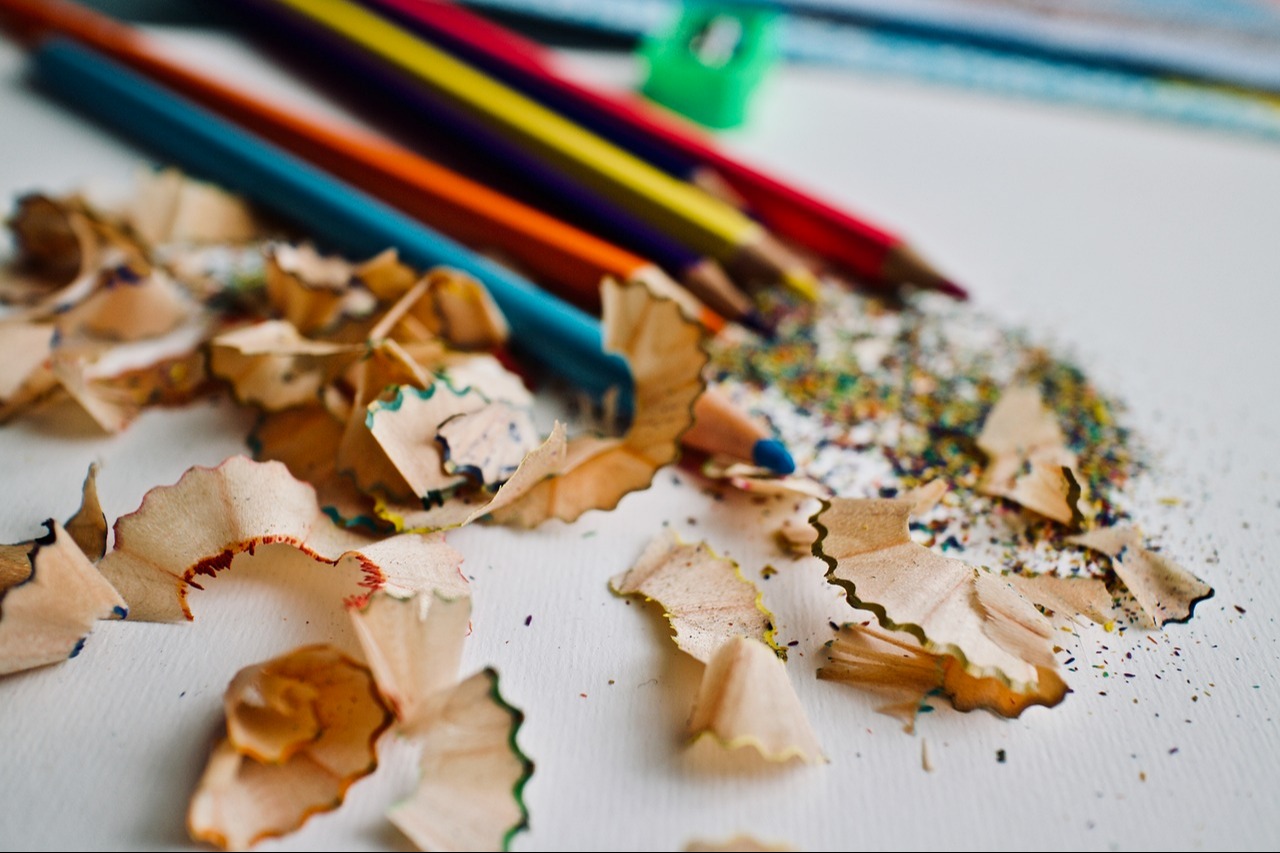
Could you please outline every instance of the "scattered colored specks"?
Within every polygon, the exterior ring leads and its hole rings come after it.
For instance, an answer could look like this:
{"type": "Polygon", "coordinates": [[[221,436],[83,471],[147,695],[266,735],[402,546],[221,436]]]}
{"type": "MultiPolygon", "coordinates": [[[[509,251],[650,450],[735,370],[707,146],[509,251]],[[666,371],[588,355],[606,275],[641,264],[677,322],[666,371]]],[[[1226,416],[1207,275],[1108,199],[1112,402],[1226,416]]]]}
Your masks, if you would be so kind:
{"type": "Polygon", "coordinates": [[[987,415],[1004,388],[1019,382],[1037,385],[1076,454],[1092,524],[1099,526],[1127,518],[1122,490],[1142,464],[1122,420],[1123,406],[1095,386],[1079,367],[970,306],[924,293],[907,307],[870,295],[853,294],[833,283],[816,305],[798,303],[780,291],[761,295],[779,331],[775,345],[761,347],[723,336],[712,345],[713,380],[740,405],[768,418],[796,458],[800,470],[820,480],[843,497],[890,497],[939,478],[951,489],[936,506],[913,521],[913,536],[922,544],[962,556],[966,561],[1015,572],[1105,575],[1110,567],[1097,556],[1062,541],[1067,529],[1002,500],[978,494],[976,487],[986,461],[974,442],[987,415]]]}

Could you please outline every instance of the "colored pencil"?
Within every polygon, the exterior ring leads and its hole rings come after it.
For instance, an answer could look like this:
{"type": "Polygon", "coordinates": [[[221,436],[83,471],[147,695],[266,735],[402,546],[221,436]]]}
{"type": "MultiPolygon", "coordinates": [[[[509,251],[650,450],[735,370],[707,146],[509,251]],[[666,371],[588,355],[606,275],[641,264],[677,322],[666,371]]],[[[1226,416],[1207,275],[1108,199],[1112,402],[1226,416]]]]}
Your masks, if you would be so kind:
{"type": "MultiPolygon", "coordinates": [[[[306,37],[310,43],[341,55],[349,63],[359,53],[401,79],[401,85],[390,84],[401,95],[405,82],[440,99],[515,142],[552,169],[572,175],[693,249],[721,261],[735,279],[781,281],[812,299],[816,294],[816,283],[808,269],[760,225],[730,205],[651,166],[379,16],[348,0],[240,0],[241,5],[292,23],[291,30],[306,37]]],[[[411,98],[408,105],[420,110],[427,105],[421,99],[411,98]]]]}
{"type": "Polygon", "coordinates": [[[579,230],[419,156],[378,135],[332,121],[322,121],[280,103],[273,102],[222,83],[158,49],[142,33],[105,16],[61,0],[0,0],[0,17],[30,37],[57,32],[100,51],[392,205],[474,247],[495,247],[565,297],[589,311],[599,313],[599,283],[603,277],[643,278],[684,303],[687,310],[713,332],[723,327],[723,318],[683,293],[651,262],[579,230]]]}
{"type": "MultiPolygon", "coordinates": [[[[335,242],[368,253],[376,246],[397,245],[408,261],[425,265],[442,263],[465,270],[484,281],[511,322],[516,346],[586,389],[600,394],[611,385],[627,390],[631,379],[624,362],[601,351],[599,325],[571,307],[533,289],[528,283],[424,228],[365,198],[368,206],[362,210],[359,194],[258,141],[183,103],[180,99],[71,44],[58,42],[41,52],[37,67],[45,83],[77,106],[197,170],[229,185],[253,186],[257,192],[245,194],[324,233],[335,242]]],[[[701,396],[695,407],[696,428],[688,444],[706,452],[747,458],[785,474],[794,470],[794,463],[783,445],[716,393],[701,396]],[[755,441],[744,447],[743,436],[755,434],[755,441]]],[[[23,0],[2,0],[0,12],[11,11],[23,0]]],[[[89,32],[112,32],[102,27],[89,32]]]]}
{"type": "Polygon", "coordinates": [[[631,376],[623,359],[602,353],[599,322],[503,267],[480,256],[367,195],[150,82],[96,52],[59,38],[41,44],[35,54],[36,81],[59,98],[198,176],[211,180],[306,228],[322,243],[355,256],[371,255],[393,245],[408,263],[424,267],[443,265],[458,269],[482,280],[508,319],[515,348],[584,390],[600,395],[614,388],[630,394],[631,376]]]}
{"type": "Polygon", "coordinates": [[[540,46],[447,0],[361,0],[466,61],[673,175],[704,185],[722,181],[749,206],[750,212],[775,232],[872,282],[887,286],[908,283],[964,298],[965,291],[930,265],[901,238],[880,227],[783,182],[724,153],[708,137],[640,98],[608,94],[577,83],[556,69],[540,46]]]}

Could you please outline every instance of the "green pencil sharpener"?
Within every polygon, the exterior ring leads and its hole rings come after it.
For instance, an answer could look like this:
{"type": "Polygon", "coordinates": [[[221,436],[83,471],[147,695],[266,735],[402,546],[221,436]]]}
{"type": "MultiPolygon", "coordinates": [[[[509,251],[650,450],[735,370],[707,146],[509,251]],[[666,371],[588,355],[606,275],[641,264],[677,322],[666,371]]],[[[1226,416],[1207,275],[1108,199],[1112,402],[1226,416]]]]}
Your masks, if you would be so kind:
{"type": "Polygon", "coordinates": [[[736,127],[744,122],[751,97],[777,56],[776,12],[758,7],[737,7],[706,3],[690,3],[685,6],[673,29],[660,36],[647,39],[641,49],[641,56],[648,62],[649,72],[641,91],[648,98],[710,128],[725,129],[736,127]]]}

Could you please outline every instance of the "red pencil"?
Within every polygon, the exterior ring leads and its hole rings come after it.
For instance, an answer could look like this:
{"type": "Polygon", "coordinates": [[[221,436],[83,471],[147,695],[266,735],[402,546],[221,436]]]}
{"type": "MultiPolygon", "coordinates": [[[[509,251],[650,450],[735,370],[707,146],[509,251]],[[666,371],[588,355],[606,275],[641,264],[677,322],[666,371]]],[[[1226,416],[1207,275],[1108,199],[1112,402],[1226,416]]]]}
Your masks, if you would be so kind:
{"type": "Polygon", "coordinates": [[[665,170],[707,187],[726,186],[771,230],[873,283],[888,286],[911,284],[965,299],[965,290],[933,268],[901,238],[724,154],[705,136],[639,98],[605,94],[572,81],[559,72],[539,45],[445,0],[363,0],[442,47],[479,66],[515,88],[665,170]]]}

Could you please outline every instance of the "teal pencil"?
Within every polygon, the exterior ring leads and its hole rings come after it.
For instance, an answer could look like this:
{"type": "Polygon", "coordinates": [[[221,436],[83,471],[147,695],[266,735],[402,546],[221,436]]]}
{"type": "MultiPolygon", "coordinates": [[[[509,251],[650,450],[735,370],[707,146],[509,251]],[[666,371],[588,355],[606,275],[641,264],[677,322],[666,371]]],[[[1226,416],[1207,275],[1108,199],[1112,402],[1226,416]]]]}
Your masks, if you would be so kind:
{"type": "Polygon", "coordinates": [[[603,351],[600,324],[593,318],[525,280],[348,185],[151,82],[97,52],[57,38],[41,46],[34,56],[35,77],[43,88],[83,112],[197,175],[239,192],[256,203],[308,229],[331,248],[357,256],[370,255],[394,245],[407,263],[423,267],[446,265],[468,273],[484,283],[509,321],[515,349],[582,389],[598,396],[617,387],[625,411],[630,409],[633,382],[625,360],[603,351]]]}

